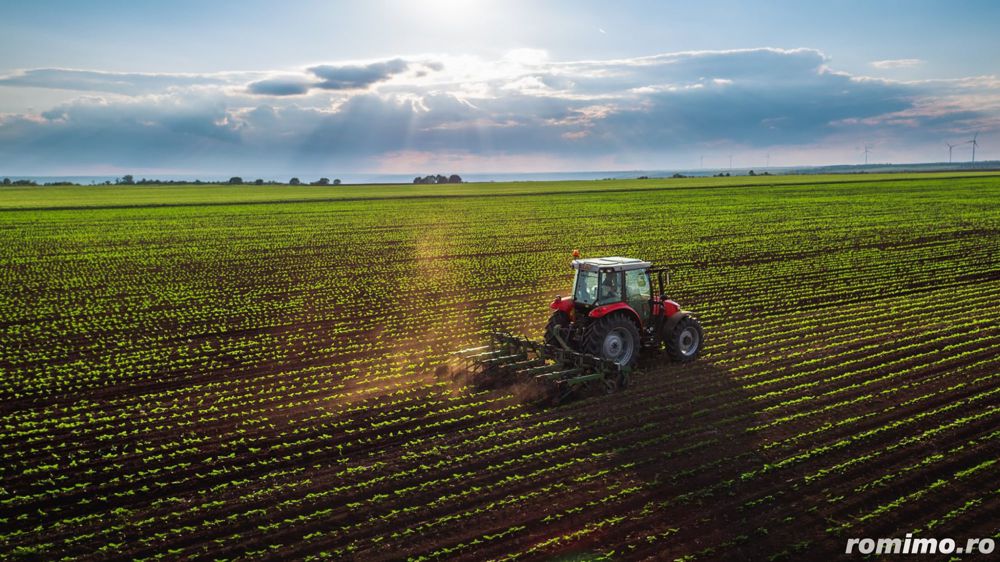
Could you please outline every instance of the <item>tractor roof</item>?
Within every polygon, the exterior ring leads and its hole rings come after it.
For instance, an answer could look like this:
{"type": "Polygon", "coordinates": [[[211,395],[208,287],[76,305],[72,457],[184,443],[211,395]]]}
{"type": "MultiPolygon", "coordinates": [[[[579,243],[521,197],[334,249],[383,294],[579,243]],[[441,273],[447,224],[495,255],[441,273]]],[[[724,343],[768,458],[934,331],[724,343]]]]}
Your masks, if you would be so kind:
{"type": "Polygon", "coordinates": [[[636,259],[620,257],[603,257],[599,258],[577,259],[572,261],[571,264],[574,269],[589,271],[625,271],[639,269],[646,269],[651,267],[651,263],[636,259]]]}

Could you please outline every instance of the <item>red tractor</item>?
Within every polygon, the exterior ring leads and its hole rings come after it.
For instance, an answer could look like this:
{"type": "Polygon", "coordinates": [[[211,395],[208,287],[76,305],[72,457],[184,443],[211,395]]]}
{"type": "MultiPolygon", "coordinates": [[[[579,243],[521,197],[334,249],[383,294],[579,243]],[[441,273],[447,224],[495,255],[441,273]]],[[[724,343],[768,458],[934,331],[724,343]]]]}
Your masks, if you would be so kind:
{"type": "Polygon", "coordinates": [[[669,279],[669,273],[664,268],[653,268],[651,263],[636,259],[616,257],[575,259],[570,263],[575,271],[572,297],[556,297],[550,306],[554,310],[546,328],[545,343],[609,360],[621,365],[630,366],[636,362],[642,348],[657,349],[662,345],[672,359],[684,362],[695,360],[702,348],[703,334],[699,321],[688,312],[681,310],[680,305],[666,297],[664,275],[669,279]],[[659,290],[654,294],[652,290],[652,277],[655,273],[659,290]]]}
{"type": "Polygon", "coordinates": [[[700,354],[703,341],[702,329],[697,319],[664,294],[666,269],[652,267],[649,262],[619,257],[572,260],[575,276],[572,297],[557,297],[550,306],[554,310],[548,323],[543,341],[535,341],[505,332],[494,332],[488,345],[457,351],[456,355],[469,366],[473,375],[496,383],[506,379],[532,380],[549,388],[552,401],[557,403],[581,389],[598,383],[608,393],[629,387],[630,374],[643,348],[658,349],[662,345],[671,358],[684,362],[692,361],[700,354]],[[653,294],[652,275],[658,280],[658,292],[653,294]]]}

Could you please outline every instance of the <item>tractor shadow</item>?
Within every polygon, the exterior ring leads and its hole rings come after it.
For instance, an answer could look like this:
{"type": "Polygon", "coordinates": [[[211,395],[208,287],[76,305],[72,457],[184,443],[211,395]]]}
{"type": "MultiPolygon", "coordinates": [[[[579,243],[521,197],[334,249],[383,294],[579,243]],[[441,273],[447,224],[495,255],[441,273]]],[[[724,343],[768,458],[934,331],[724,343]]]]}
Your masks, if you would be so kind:
{"type": "Polygon", "coordinates": [[[756,422],[755,407],[745,391],[725,369],[701,359],[688,363],[673,362],[665,353],[653,353],[643,357],[630,379],[628,388],[610,395],[582,399],[581,406],[599,401],[604,403],[596,406],[603,410],[606,406],[615,412],[627,412],[631,424],[624,429],[636,429],[627,439],[636,444],[626,442],[624,458],[646,462],[637,462],[631,470],[645,479],[666,483],[675,473],[698,467],[718,453],[736,459],[756,450],[757,440],[748,430],[756,422]]]}
{"type": "Polygon", "coordinates": [[[507,395],[535,414],[531,420],[559,420],[549,428],[562,428],[560,435],[546,446],[572,451],[549,462],[558,463],[573,459],[589,459],[578,469],[567,469],[559,478],[575,483],[573,493],[550,501],[524,516],[533,542],[541,542],[570,534],[597,521],[617,520],[616,524],[549,554],[555,558],[584,559],[612,550],[629,553],[624,559],[677,558],[701,551],[711,544],[733,544],[729,553],[740,559],[756,559],[785,548],[783,535],[761,536],[761,529],[773,528],[775,514],[788,515],[780,502],[771,504],[786,484],[746,478],[768,462],[761,448],[761,433],[752,429],[764,421],[758,405],[730,371],[703,357],[689,363],[673,362],[665,352],[644,352],[626,387],[609,394],[597,383],[557,406],[539,397],[540,389],[528,382],[485,376],[457,368],[448,374],[469,389],[507,395]]]}
{"type": "Polygon", "coordinates": [[[676,470],[683,471],[702,462],[714,452],[745,460],[748,455],[756,460],[757,438],[748,429],[758,422],[755,404],[727,370],[703,359],[683,363],[672,361],[664,351],[652,351],[644,354],[629,376],[626,388],[609,389],[601,380],[588,383],[555,401],[553,388],[511,375],[479,370],[459,361],[440,367],[436,373],[437,378],[450,378],[455,385],[477,391],[493,391],[510,395],[528,409],[538,412],[578,419],[583,426],[593,426],[595,420],[605,419],[623,439],[612,444],[632,461],[650,455],[662,457],[663,462],[637,462],[631,470],[645,479],[662,480],[676,470]]]}
{"type": "Polygon", "coordinates": [[[585,514],[586,521],[625,515],[627,523],[601,534],[594,544],[580,544],[567,554],[591,554],[603,548],[632,543],[637,538],[667,533],[673,546],[669,552],[655,550],[644,554],[656,557],[668,553],[671,559],[701,549],[694,545],[723,542],[752,533],[761,524],[740,511],[744,501],[758,492],[742,484],[740,475],[760,465],[757,435],[747,430],[758,422],[755,406],[728,371],[702,359],[687,364],[672,362],[665,354],[653,353],[642,359],[627,388],[606,396],[597,391],[583,394],[571,402],[550,408],[590,434],[575,436],[583,440],[595,435],[607,436],[591,447],[590,453],[605,457],[604,466],[612,476],[605,482],[608,497],[623,489],[637,489],[623,503],[597,507],[585,514]]]}

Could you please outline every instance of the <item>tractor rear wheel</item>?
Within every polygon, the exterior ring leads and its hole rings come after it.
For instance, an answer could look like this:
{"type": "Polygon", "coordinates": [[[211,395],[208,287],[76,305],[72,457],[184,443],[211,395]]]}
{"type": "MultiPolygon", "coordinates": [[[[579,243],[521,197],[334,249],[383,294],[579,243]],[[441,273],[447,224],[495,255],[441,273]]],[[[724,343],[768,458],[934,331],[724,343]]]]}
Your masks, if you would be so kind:
{"type": "Polygon", "coordinates": [[[589,354],[601,357],[624,366],[632,366],[638,358],[639,352],[640,337],[638,329],[633,321],[619,313],[608,316],[602,317],[593,324],[584,344],[584,351],[589,354]]]}
{"type": "Polygon", "coordinates": [[[562,348],[563,345],[555,335],[557,333],[568,346],[568,336],[570,323],[570,319],[567,313],[558,309],[551,316],[546,327],[544,337],[544,344],[562,348]]]}
{"type": "Polygon", "coordinates": [[[698,320],[692,316],[685,316],[677,322],[670,334],[666,335],[665,342],[666,350],[672,359],[681,362],[690,362],[697,358],[701,350],[703,342],[703,332],[698,320]]]}

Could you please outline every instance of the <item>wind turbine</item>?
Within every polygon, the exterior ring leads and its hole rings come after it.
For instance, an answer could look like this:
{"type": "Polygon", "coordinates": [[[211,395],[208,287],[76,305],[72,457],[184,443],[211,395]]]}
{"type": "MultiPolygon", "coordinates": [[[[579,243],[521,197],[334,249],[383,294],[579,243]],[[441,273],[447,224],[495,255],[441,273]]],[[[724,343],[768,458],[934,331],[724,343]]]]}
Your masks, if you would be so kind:
{"type": "Polygon", "coordinates": [[[872,147],[871,145],[866,143],[864,146],[865,165],[868,165],[868,156],[872,147]]]}
{"type": "Polygon", "coordinates": [[[975,152],[978,145],[977,139],[979,130],[977,131],[972,139],[965,142],[971,144],[972,144],[972,164],[974,167],[975,161],[975,152]]]}
{"type": "Polygon", "coordinates": [[[955,146],[958,146],[958,144],[951,144],[946,142],[945,144],[948,146],[949,150],[949,164],[953,163],[952,162],[952,151],[955,146]]]}

